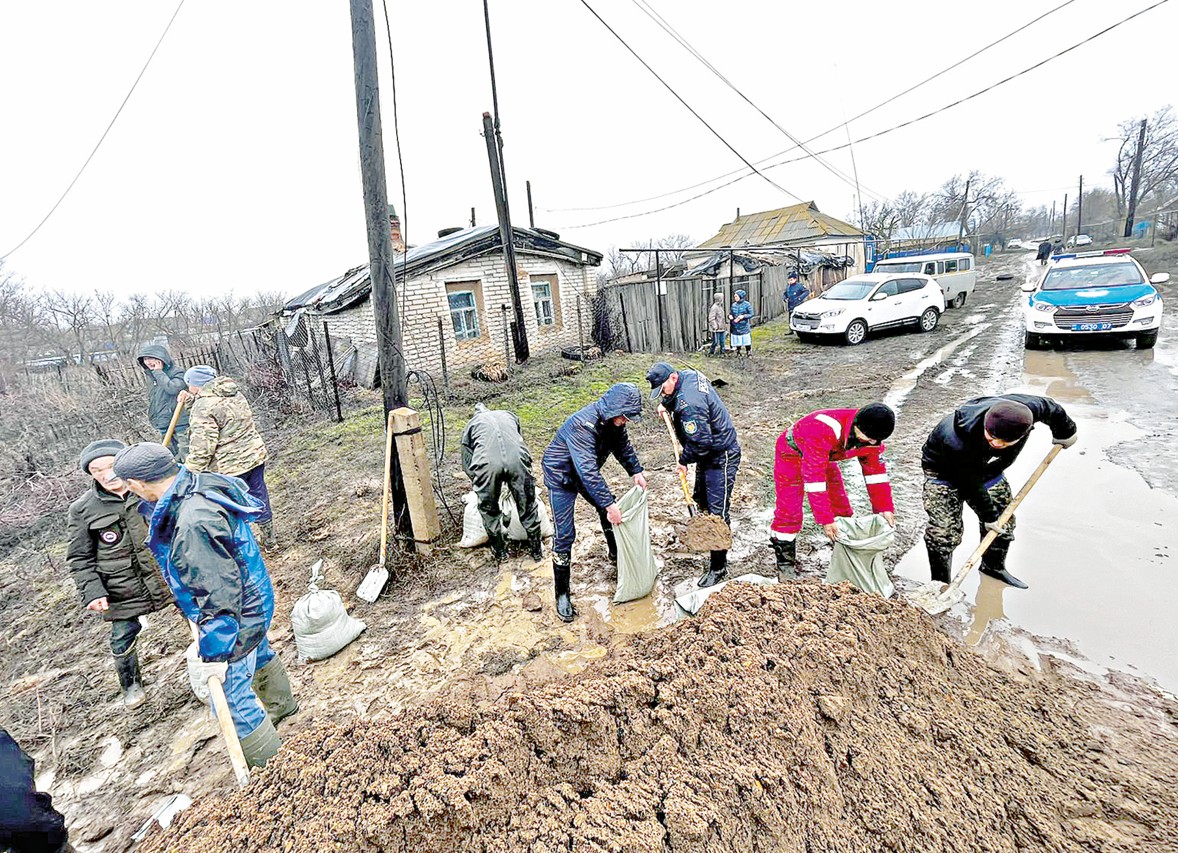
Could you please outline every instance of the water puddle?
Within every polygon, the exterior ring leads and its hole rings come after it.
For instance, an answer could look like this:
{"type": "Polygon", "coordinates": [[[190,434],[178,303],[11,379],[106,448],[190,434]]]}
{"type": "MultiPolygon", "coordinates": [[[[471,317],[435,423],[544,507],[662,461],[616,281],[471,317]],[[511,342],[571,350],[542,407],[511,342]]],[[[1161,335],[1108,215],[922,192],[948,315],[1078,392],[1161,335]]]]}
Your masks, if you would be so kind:
{"type": "MultiPolygon", "coordinates": [[[[1178,499],[1151,487],[1137,472],[1110,461],[1109,450],[1142,437],[1144,432],[1128,421],[1128,414],[1099,407],[1080,379],[1069,369],[1067,353],[1027,352],[1022,391],[1050,396],[1062,403],[1079,426],[1080,442],[1060,455],[1019,509],[1017,533],[1007,568],[1031,585],[1029,591],[1014,590],[975,573],[963,584],[968,599],[975,603],[966,640],[977,645],[991,626],[1006,620],[1040,636],[1065,638],[1096,664],[1152,676],[1167,690],[1178,691],[1178,656],[1173,654],[1173,615],[1178,609],[1178,586],[1172,582],[1178,551],[1173,519],[1178,516],[1178,499]]],[[[1019,488],[1050,448],[1050,433],[1042,426],[1037,428],[1019,461],[1007,473],[1014,487],[1019,488]]],[[[922,545],[906,554],[895,573],[922,582],[929,579],[926,552],[922,545]]],[[[966,540],[955,554],[955,566],[960,566],[978,542],[975,518],[967,508],[966,540]]]]}

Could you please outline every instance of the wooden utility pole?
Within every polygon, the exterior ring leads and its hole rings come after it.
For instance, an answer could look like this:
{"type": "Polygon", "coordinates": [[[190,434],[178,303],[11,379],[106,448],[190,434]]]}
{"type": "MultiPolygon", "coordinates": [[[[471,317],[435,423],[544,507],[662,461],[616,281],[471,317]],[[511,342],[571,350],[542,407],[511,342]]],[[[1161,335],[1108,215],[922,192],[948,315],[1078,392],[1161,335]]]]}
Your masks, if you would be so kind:
{"type": "Polygon", "coordinates": [[[1083,230],[1082,225],[1083,193],[1083,175],[1079,176],[1078,211],[1076,230],[1077,235],[1081,234],[1083,230]]]}
{"type": "Polygon", "coordinates": [[[528,208],[529,228],[535,229],[533,206],[531,185],[530,180],[526,180],[526,188],[528,208]]]}
{"type": "Polygon", "coordinates": [[[440,524],[432,485],[430,465],[419,413],[411,409],[403,407],[394,410],[392,420],[399,460],[407,473],[405,480],[408,510],[414,533],[414,542],[417,552],[424,555],[430,554],[441,533],[440,524]]]}
{"type": "Polygon", "coordinates": [[[957,243],[959,247],[961,244],[966,222],[968,215],[969,191],[972,179],[967,179],[964,192],[962,209],[959,227],[959,231],[957,243]]]}
{"type": "Polygon", "coordinates": [[[497,192],[496,204],[499,215],[501,236],[504,241],[505,260],[508,265],[508,279],[511,295],[514,318],[512,333],[517,363],[523,364],[528,361],[530,354],[516,265],[505,169],[493,55],[488,0],[483,1],[494,118],[493,129],[488,135],[489,122],[488,115],[484,112],[484,133],[488,136],[489,156],[493,147],[492,180],[497,192]]]}
{"type": "Polygon", "coordinates": [[[1131,237],[1136,214],[1140,181],[1140,177],[1147,126],[1147,122],[1144,118],[1141,122],[1135,159],[1125,227],[1123,236],[1127,238],[1131,237]]]}
{"type": "Polygon", "coordinates": [[[1068,196],[1066,192],[1063,200],[1062,215],[1061,236],[1066,248],[1067,232],[1067,220],[1068,196]]]}
{"type": "MultiPolygon", "coordinates": [[[[407,404],[407,382],[394,280],[393,253],[387,216],[388,206],[378,84],[377,60],[372,0],[350,0],[361,173],[369,251],[371,288],[377,337],[378,357],[385,414],[407,404]]],[[[410,530],[408,513],[402,511],[406,504],[405,487],[401,467],[395,460],[391,470],[391,505],[397,529],[403,532],[410,530]]]]}

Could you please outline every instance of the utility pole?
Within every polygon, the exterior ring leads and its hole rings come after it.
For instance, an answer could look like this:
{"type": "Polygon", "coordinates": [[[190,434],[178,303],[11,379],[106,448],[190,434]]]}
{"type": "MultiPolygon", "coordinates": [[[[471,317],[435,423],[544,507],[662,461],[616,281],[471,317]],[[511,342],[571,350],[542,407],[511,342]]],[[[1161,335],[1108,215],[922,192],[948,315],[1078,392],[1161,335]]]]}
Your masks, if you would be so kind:
{"type": "Polygon", "coordinates": [[[1083,197],[1083,175],[1080,175],[1079,179],[1078,210],[1076,231],[1077,236],[1083,232],[1082,221],[1083,197]]]}
{"type": "Polygon", "coordinates": [[[472,228],[476,227],[476,212],[475,207],[472,207],[470,214],[470,227],[472,228]]]}
{"type": "Polygon", "coordinates": [[[528,205],[529,227],[534,230],[535,228],[532,197],[531,184],[529,179],[526,183],[527,201],[528,205]]]}
{"type": "Polygon", "coordinates": [[[484,112],[484,133],[488,134],[488,150],[493,162],[492,182],[499,187],[496,203],[499,214],[501,238],[503,239],[505,259],[508,265],[508,279],[514,316],[513,329],[513,340],[516,356],[516,362],[522,364],[528,361],[530,354],[516,265],[509,205],[506,188],[507,183],[503,158],[503,148],[499,115],[491,33],[488,0],[483,0],[494,117],[493,129],[490,125],[488,114],[484,112]]]}
{"type": "Polygon", "coordinates": [[[1062,217],[1061,236],[1066,248],[1067,234],[1067,225],[1068,195],[1065,193],[1061,215],[1062,217]]]}
{"type": "Polygon", "coordinates": [[[959,232],[957,242],[959,247],[961,243],[968,215],[969,191],[972,179],[967,179],[964,192],[962,209],[959,227],[959,232]]]}
{"type": "Polygon", "coordinates": [[[1050,220],[1048,231],[1048,238],[1054,231],[1054,225],[1056,213],[1056,202],[1053,200],[1052,204],[1050,220]]]}
{"type": "Polygon", "coordinates": [[[1142,162],[1147,126],[1147,122],[1144,118],[1141,122],[1133,173],[1124,234],[1125,239],[1131,237],[1136,214],[1142,162]]]}
{"type": "MultiPolygon", "coordinates": [[[[388,217],[388,207],[378,83],[377,59],[372,0],[350,0],[359,144],[363,194],[369,251],[371,288],[377,337],[379,367],[386,421],[389,412],[406,405],[408,400],[406,368],[401,345],[401,331],[395,292],[395,275],[388,217]]],[[[391,474],[391,504],[397,530],[410,532],[409,514],[404,511],[407,501],[401,465],[394,453],[391,474]]]]}

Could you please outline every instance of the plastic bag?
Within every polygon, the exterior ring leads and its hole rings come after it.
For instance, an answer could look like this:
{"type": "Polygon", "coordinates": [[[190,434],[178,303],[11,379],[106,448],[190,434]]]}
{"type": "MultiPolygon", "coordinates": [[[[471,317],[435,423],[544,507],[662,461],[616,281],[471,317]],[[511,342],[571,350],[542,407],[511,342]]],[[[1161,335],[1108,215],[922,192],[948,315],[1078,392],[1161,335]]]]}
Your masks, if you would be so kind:
{"type": "Polygon", "coordinates": [[[297,600],[292,610],[291,619],[299,659],[315,661],[332,656],[354,641],[367,627],[365,623],[348,615],[340,595],[335,590],[319,589],[318,584],[322,577],[321,572],[321,559],[312,568],[308,592],[297,600]]]}
{"type": "MultiPolygon", "coordinates": [[[[526,541],[528,536],[510,491],[505,487],[500,494],[500,508],[503,519],[503,523],[507,538],[514,541],[526,541]]],[[[554,535],[554,528],[546,505],[536,493],[536,499],[538,519],[542,538],[547,538],[554,535]]]]}
{"type": "Polygon", "coordinates": [[[488,537],[478,507],[478,496],[472,491],[463,496],[465,506],[463,514],[462,537],[458,544],[463,548],[475,548],[487,543],[488,537]]]}
{"type": "Polygon", "coordinates": [[[868,516],[835,519],[840,535],[834,543],[832,556],[825,583],[847,581],[862,591],[889,598],[894,594],[894,586],[884,564],[883,553],[893,542],[895,531],[880,514],[868,516]]]}
{"type": "Polygon", "coordinates": [[[757,585],[773,585],[778,583],[777,578],[750,573],[705,588],[693,590],[676,598],[675,602],[681,617],[696,615],[709,597],[724,588],[728,583],[733,582],[751,583],[757,585]]]}
{"type": "Polygon", "coordinates": [[[646,491],[634,485],[617,503],[622,516],[622,523],[614,526],[618,547],[618,581],[613,603],[621,603],[645,597],[653,590],[658,570],[650,538],[647,497],[646,491]]]}

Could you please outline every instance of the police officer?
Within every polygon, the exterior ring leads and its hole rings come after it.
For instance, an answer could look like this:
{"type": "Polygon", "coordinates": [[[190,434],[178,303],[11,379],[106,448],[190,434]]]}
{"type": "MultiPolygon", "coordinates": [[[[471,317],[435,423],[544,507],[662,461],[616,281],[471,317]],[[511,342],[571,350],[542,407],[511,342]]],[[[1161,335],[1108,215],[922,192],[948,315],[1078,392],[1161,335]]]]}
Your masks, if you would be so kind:
{"type": "MultiPolygon", "coordinates": [[[[732,492],[741,458],[741,452],[734,426],[728,411],[710,383],[703,374],[690,369],[678,370],[666,362],[658,362],[651,367],[646,377],[652,389],[651,400],[661,398],[660,409],[669,412],[682,450],[676,464],[680,473],[686,475],[688,465],[695,463],[696,473],[693,497],[700,510],[721,517],[728,524],[732,492]]],[[[709,569],[698,581],[699,587],[711,587],[727,576],[727,551],[711,551],[709,569]]]]}
{"type": "Polygon", "coordinates": [[[1006,570],[1005,564],[1014,530],[1014,517],[1002,529],[995,523],[1012,499],[1011,488],[1003,473],[1020,454],[1035,423],[1048,423],[1055,444],[1070,448],[1076,441],[1078,428],[1060,405],[1050,398],[1024,394],[1009,394],[973,399],[960,406],[933,429],[922,450],[922,466],[925,475],[924,504],[928,518],[925,536],[933,581],[950,582],[952,554],[963,537],[963,504],[968,504],[980,520],[982,537],[991,529],[999,534],[982,557],[981,572],[1022,590],[1028,586],[1006,570]]]}
{"type": "Polygon", "coordinates": [[[629,439],[626,427],[627,422],[641,417],[643,402],[640,390],[633,383],[618,383],[609,388],[599,399],[584,407],[565,421],[544,453],[542,469],[552,508],[555,531],[553,546],[553,567],[557,616],[567,623],[577,615],[570,598],[571,552],[575,538],[574,509],[577,496],[582,496],[595,508],[600,518],[611,561],[617,564],[617,544],[611,525],[621,523],[622,517],[615,498],[600,472],[608,456],[613,455],[640,489],[646,489],[646,482],[638,456],[629,439]]]}

